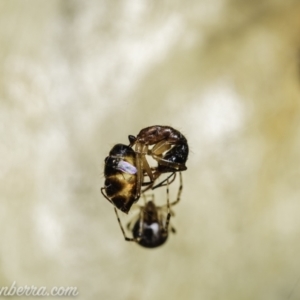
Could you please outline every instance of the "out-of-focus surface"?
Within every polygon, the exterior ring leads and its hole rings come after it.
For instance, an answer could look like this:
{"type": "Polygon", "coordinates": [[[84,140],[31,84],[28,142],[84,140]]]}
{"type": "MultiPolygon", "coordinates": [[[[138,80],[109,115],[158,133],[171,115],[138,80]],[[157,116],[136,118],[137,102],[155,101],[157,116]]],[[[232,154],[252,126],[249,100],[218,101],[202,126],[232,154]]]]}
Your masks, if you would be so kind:
{"type": "MultiPolygon", "coordinates": [[[[292,300],[300,299],[300,217],[299,167],[300,163],[300,84],[299,69],[300,29],[300,1],[295,1],[143,1],[138,0],[116,1],[36,1],[13,0],[0,2],[0,138],[0,189],[1,205],[0,286],[10,286],[14,280],[19,285],[52,286],[78,286],[79,299],[126,299],[130,300],[171,299],[249,299],[292,300]],[[191,149],[187,171],[183,173],[184,185],[181,202],[174,208],[176,215],[171,221],[177,230],[162,248],[149,250],[124,241],[111,205],[102,196],[104,158],[115,143],[128,143],[127,136],[154,124],[169,125],[185,133],[191,149]]],[[[171,198],[176,196],[177,182],[171,185],[171,198]]],[[[134,216],[133,212],[121,219],[125,223],[134,216]]]]}

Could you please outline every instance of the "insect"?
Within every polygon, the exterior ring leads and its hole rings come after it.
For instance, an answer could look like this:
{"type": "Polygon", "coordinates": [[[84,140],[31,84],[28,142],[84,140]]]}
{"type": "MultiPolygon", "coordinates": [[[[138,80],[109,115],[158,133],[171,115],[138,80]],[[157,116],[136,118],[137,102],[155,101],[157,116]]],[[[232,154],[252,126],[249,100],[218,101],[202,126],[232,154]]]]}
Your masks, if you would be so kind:
{"type": "Polygon", "coordinates": [[[154,202],[154,195],[149,195],[152,197],[150,201],[146,201],[146,196],[143,194],[145,201],[145,206],[138,206],[140,211],[136,218],[135,218],[128,223],[127,227],[132,233],[132,238],[126,236],[125,231],[122,224],[120,219],[116,207],[115,212],[122,232],[125,240],[128,241],[135,242],[141,246],[147,248],[154,248],[163,245],[166,241],[168,237],[170,229],[175,234],[175,230],[172,226],[169,230],[169,226],[171,215],[173,214],[170,207],[173,206],[179,202],[182,190],[182,177],[181,172],[179,173],[180,179],[180,185],[178,191],[177,198],[174,202],[170,203],[169,200],[169,185],[167,182],[167,204],[162,206],[157,206],[154,202]]]}
{"type": "Polygon", "coordinates": [[[110,150],[109,155],[105,159],[105,166],[104,170],[105,180],[104,187],[101,188],[101,192],[106,199],[123,212],[128,213],[128,212],[133,204],[135,202],[139,199],[140,195],[140,190],[137,189],[137,178],[136,155],[135,151],[130,147],[126,145],[121,144],[117,144],[110,150]]]}
{"type": "Polygon", "coordinates": [[[171,127],[167,126],[154,125],[141,130],[137,136],[129,135],[130,146],[135,148],[136,156],[137,178],[137,189],[140,190],[144,179],[144,173],[147,174],[150,179],[150,183],[159,177],[162,173],[183,171],[187,169],[185,164],[188,158],[189,148],[186,138],[177,130],[171,127]],[[151,168],[147,162],[146,155],[152,156],[158,163],[157,167],[151,168]]]}

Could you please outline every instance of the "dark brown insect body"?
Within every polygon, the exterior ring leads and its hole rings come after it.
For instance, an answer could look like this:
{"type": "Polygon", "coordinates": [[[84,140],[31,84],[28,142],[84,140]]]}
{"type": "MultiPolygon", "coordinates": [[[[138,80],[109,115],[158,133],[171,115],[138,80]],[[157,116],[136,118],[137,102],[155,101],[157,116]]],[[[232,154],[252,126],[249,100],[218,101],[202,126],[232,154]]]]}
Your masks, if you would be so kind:
{"type": "Polygon", "coordinates": [[[122,144],[118,144],[113,147],[108,156],[105,160],[105,167],[104,172],[105,178],[105,186],[100,189],[105,198],[109,201],[116,207],[127,214],[134,202],[138,200],[140,195],[140,191],[137,191],[137,177],[136,158],[136,154],[131,147],[122,144]]]}
{"type": "Polygon", "coordinates": [[[161,173],[174,172],[183,171],[187,169],[185,164],[188,158],[189,148],[186,138],[177,130],[168,126],[155,125],[142,129],[136,137],[131,135],[129,137],[130,145],[131,147],[135,146],[135,150],[137,157],[137,167],[138,171],[137,188],[140,189],[143,183],[144,173],[148,175],[151,183],[158,178],[161,173]],[[158,163],[157,167],[151,169],[146,159],[146,155],[152,156],[158,163]],[[152,145],[152,149],[148,147],[152,145]]]}
{"type": "Polygon", "coordinates": [[[167,221],[169,224],[169,219],[166,218],[161,210],[157,207],[155,205],[153,201],[148,201],[142,210],[141,208],[139,217],[134,224],[132,231],[133,237],[137,242],[140,245],[147,248],[154,248],[159,246],[165,243],[168,237],[168,226],[167,221]]]}
{"type": "MultiPolygon", "coordinates": [[[[127,227],[132,233],[132,238],[126,236],[125,231],[123,227],[116,208],[115,207],[115,211],[121,230],[126,241],[132,241],[138,243],[140,246],[148,248],[154,248],[163,245],[166,241],[168,237],[169,231],[169,225],[172,212],[171,211],[170,207],[178,203],[180,199],[182,188],[182,178],[181,173],[179,173],[180,179],[180,185],[178,191],[177,198],[174,202],[170,203],[169,200],[169,185],[167,182],[167,204],[162,206],[156,206],[154,202],[154,196],[152,195],[152,200],[146,202],[144,206],[139,206],[140,211],[137,217],[133,220],[128,223],[127,227]]],[[[171,231],[175,234],[175,229],[171,226],[171,231]]]]}
{"type": "Polygon", "coordinates": [[[169,126],[165,126],[156,125],[148,127],[147,127],[141,130],[135,139],[133,136],[133,142],[138,142],[142,143],[146,145],[153,145],[159,143],[157,142],[165,141],[171,144],[180,144],[185,143],[186,145],[187,141],[186,139],[179,131],[169,126]]]}

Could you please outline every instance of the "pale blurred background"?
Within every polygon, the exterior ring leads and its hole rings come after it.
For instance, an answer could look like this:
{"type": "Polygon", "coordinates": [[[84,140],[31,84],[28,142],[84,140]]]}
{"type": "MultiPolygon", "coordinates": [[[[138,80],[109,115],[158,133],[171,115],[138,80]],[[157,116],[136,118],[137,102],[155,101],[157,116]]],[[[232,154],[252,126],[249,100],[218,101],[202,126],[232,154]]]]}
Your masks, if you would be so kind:
{"type": "MultiPolygon", "coordinates": [[[[149,0],[99,1],[60,0],[44,1],[0,1],[0,92],[1,102],[0,187],[1,205],[0,286],[10,286],[14,280],[19,285],[52,286],[78,286],[78,299],[129,300],[171,299],[208,300],[245,300],[249,299],[292,300],[300,299],[300,169],[300,1],[284,0],[245,1],[229,0],[153,1],[149,0]],[[176,214],[171,223],[177,230],[161,248],[147,249],[124,241],[111,205],[102,196],[104,158],[115,143],[128,143],[127,135],[136,135],[143,127],[157,124],[173,126],[187,137],[191,151],[183,177],[184,185],[181,202],[174,209],[176,214]]],[[[171,198],[176,197],[178,183],[171,185],[171,198]]],[[[162,191],[157,202],[164,203],[166,191],[162,191]]],[[[134,217],[133,212],[121,219],[125,222],[134,217]]]]}

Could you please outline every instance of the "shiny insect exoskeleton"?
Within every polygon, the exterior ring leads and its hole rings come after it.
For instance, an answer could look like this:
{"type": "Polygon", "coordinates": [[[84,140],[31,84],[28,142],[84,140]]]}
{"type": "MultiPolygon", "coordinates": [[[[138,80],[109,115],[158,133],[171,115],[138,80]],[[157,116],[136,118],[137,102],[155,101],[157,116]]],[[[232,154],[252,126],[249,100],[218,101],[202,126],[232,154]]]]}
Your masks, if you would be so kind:
{"type": "Polygon", "coordinates": [[[141,189],[144,178],[144,174],[148,174],[151,183],[163,173],[183,171],[187,169],[185,164],[188,158],[189,150],[187,139],[177,130],[171,127],[155,125],[142,129],[136,137],[131,135],[129,136],[130,146],[134,147],[136,154],[137,180],[137,189],[141,189]],[[157,161],[157,167],[151,168],[148,163],[145,155],[149,155],[157,161]]]}
{"type": "Polygon", "coordinates": [[[104,197],[116,207],[127,214],[134,202],[138,200],[140,196],[140,190],[141,189],[137,190],[137,178],[136,155],[135,151],[130,147],[126,145],[120,144],[116,144],[109,153],[109,155],[105,159],[105,169],[104,167],[105,182],[104,187],[100,189],[104,197]]]}
{"type": "Polygon", "coordinates": [[[170,220],[172,214],[170,207],[176,204],[180,201],[180,197],[182,189],[182,177],[180,172],[180,185],[178,191],[177,198],[174,202],[170,203],[169,200],[169,185],[167,182],[167,204],[162,206],[156,206],[154,202],[154,195],[149,195],[153,198],[147,202],[145,199],[145,205],[138,207],[140,211],[137,217],[132,220],[128,223],[127,227],[132,233],[132,238],[126,236],[125,231],[122,224],[120,219],[116,207],[115,211],[121,230],[126,241],[131,241],[135,242],[141,246],[148,248],[154,248],[163,245],[166,241],[168,237],[170,229],[175,234],[175,229],[169,226],[170,220]]]}

